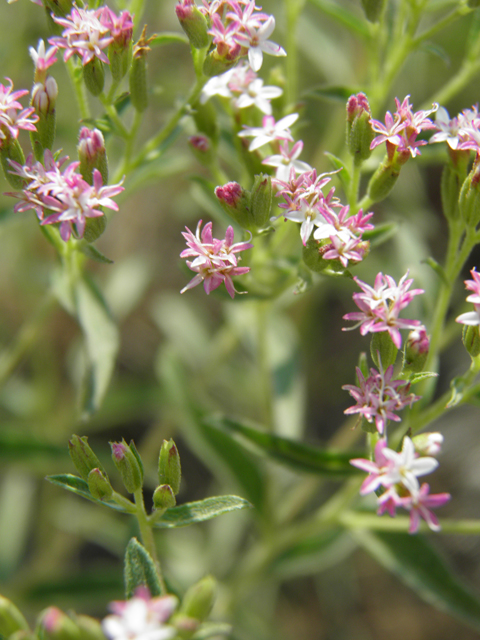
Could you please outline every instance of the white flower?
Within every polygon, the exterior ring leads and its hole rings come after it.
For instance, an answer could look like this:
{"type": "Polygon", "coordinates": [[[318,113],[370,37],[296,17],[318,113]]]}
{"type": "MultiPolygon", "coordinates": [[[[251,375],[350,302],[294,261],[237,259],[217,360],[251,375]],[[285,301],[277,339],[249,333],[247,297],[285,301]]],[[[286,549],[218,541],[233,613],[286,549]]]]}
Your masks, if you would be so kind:
{"type": "Polygon", "coordinates": [[[259,71],[263,62],[263,52],[275,56],[286,56],[285,50],[278,44],[268,40],[275,27],[275,18],[271,15],[259,29],[252,28],[246,29],[246,33],[239,33],[235,35],[235,41],[242,46],[248,49],[248,57],[250,65],[255,72],[259,71]]]}
{"type": "Polygon", "coordinates": [[[262,127],[245,127],[244,131],[240,132],[238,137],[253,137],[254,139],[250,144],[249,151],[253,151],[270,142],[277,140],[288,140],[293,141],[292,135],[289,128],[298,118],[298,114],[291,114],[286,116],[277,122],[272,116],[265,116],[262,121],[262,127]]]}
{"type": "Polygon", "coordinates": [[[391,449],[385,448],[383,452],[384,457],[389,461],[388,470],[385,476],[385,485],[390,486],[394,484],[401,483],[409,490],[412,495],[416,495],[420,488],[417,477],[429,474],[437,468],[439,463],[436,459],[426,456],[420,457],[416,457],[414,444],[409,437],[404,437],[402,452],[399,453],[391,449]]]}

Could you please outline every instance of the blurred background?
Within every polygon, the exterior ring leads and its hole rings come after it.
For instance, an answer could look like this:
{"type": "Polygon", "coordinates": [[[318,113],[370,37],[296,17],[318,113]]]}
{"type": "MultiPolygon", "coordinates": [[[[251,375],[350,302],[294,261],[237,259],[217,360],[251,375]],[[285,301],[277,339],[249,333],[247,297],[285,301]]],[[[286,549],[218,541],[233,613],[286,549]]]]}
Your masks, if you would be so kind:
{"type": "MultiPolygon", "coordinates": [[[[127,540],[138,533],[130,519],[81,500],[44,481],[46,474],[74,472],[66,447],[72,433],[85,436],[114,479],[108,441],[134,439],[147,468],[147,487],[155,488],[158,450],[164,438],[174,437],[182,457],[183,481],[179,502],[225,493],[242,494],[242,489],[195,418],[196,412],[221,412],[263,422],[263,407],[256,352],[255,305],[246,294],[231,301],[221,291],[206,297],[202,287],[178,295],[191,276],[178,257],[184,246],[181,230],[214,218],[214,228],[221,236],[228,222],[222,211],[213,207],[197,177],[212,179],[188,151],[187,138],[195,129],[188,120],[178,139],[152,170],[135,175],[97,246],[114,264],[88,264],[93,279],[103,293],[120,328],[120,347],[113,377],[101,409],[88,421],[80,421],[77,398],[82,334],[73,319],[46,294],[55,268],[56,254],[40,232],[33,212],[13,214],[13,199],[0,196],[0,347],[7,353],[19,335],[28,347],[20,364],[8,372],[8,358],[0,356],[0,396],[0,577],[2,593],[15,601],[31,620],[41,608],[51,604],[102,617],[110,600],[123,598],[122,560],[127,540]]],[[[219,579],[219,595],[213,616],[233,622],[235,640],[403,640],[449,640],[459,634],[465,640],[477,639],[479,634],[447,614],[439,613],[373,560],[346,534],[315,556],[274,562],[259,576],[242,579],[252,554],[268,536],[268,514],[258,509],[183,529],[158,532],[157,544],[171,590],[180,592],[209,571],[219,579]]],[[[266,311],[278,433],[287,437],[346,447],[363,442],[342,414],[351,402],[340,386],[353,383],[358,354],[369,346],[356,332],[341,332],[343,314],[353,310],[351,281],[339,278],[322,278],[306,293],[293,295],[293,286],[266,311]]],[[[298,26],[298,101],[289,108],[302,114],[296,137],[306,142],[302,158],[321,172],[332,169],[324,151],[344,155],[345,101],[334,96],[365,89],[369,71],[364,43],[329,15],[328,2],[307,1],[298,26]]],[[[446,243],[446,225],[442,217],[439,185],[445,150],[437,145],[406,165],[390,198],[373,207],[376,222],[396,222],[398,232],[355,270],[360,279],[371,283],[379,270],[399,279],[407,270],[426,294],[412,303],[409,317],[420,317],[427,325],[437,284],[434,272],[421,261],[430,256],[442,262],[446,243]]],[[[440,516],[480,518],[480,448],[476,407],[453,411],[434,427],[445,435],[445,447],[432,489],[453,494],[440,516]]],[[[407,60],[387,101],[374,116],[382,120],[385,109],[395,110],[394,98],[409,94],[416,109],[429,107],[441,86],[458,73],[473,13],[449,26],[407,60]]],[[[49,35],[42,9],[25,0],[0,5],[0,69],[19,89],[31,87],[33,68],[27,49],[49,35]]],[[[174,44],[153,48],[148,58],[151,101],[139,135],[144,140],[158,129],[187,93],[194,77],[188,45],[174,44]]],[[[473,589],[480,589],[480,542],[476,537],[436,535],[433,543],[445,560],[473,589]]],[[[75,160],[79,123],[67,72],[60,61],[51,69],[60,88],[57,106],[57,147],[75,160]]],[[[275,499],[281,512],[283,492],[300,480],[319,484],[317,494],[301,511],[306,513],[329,497],[336,486],[300,476],[252,455],[260,471],[276,482],[275,499]]],[[[441,360],[439,392],[446,391],[451,377],[464,371],[469,363],[457,327],[441,360]]],[[[172,0],[149,4],[141,24],[148,23],[148,32],[180,31],[172,0]]],[[[288,26],[283,3],[264,0],[263,11],[276,15],[275,41],[286,47],[288,26]]],[[[478,77],[446,106],[452,115],[478,102],[478,77]]],[[[268,85],[285,74],[284,59],[266,58],[260,74],[268,85]]],[[[335,3],[362,19],[361,2],[342,0],[335,3]]],[[[115,167],[119,143],[108,140],[110,166],[115,167]]],[[[300,240],[294,228],[292,251],[300,252],[300,240]]],[[[463,283],[458,282],[457,303],[465,299],[463,283]]],[[[472,254],[464,278],[479,259],[472,254]]],[[[430,3],[440,10],[456,3],[430,3]]],[[[1,191],[11,190],[2,176],[1,191]]]]}

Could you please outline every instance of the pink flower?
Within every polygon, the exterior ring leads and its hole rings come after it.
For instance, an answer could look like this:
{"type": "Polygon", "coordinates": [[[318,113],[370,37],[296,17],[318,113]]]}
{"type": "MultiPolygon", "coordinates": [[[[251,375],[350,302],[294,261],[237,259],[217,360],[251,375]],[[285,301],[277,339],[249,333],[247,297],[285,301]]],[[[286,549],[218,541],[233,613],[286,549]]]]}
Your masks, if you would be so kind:
{"type": "Polygon", "coordinates": [[[456,318],[456,322],[471,326],[480,325],[480,274],[476,272],[475,268],[470,271],[474,280],[466,280],[465,285],[468,290],[473,291],[473,294],[468,296],[466,300],[474,304],[474,311],[469,312],[462,314],[456,318]]]}
{"type": "Polygon", "coordinates": [[[109,59],[103,51],[114,39],[104,21],[104,7],[94,10],[83,9],[74,7],[68,17],[63,18],[52,15],[54,21],[65,28],[61,37],[53,37],[49,39],[49,43],[65,50],[64,59],[66,61],[75,54],[81,57],[83,66],[92,61],[95,57],[109,65],[109,59]]]}
{"type": "Polygon", "coordinates": [[[18,99],[28,94],[28,90],[13,91],[13,83],[8,77],[7,79],[11,85],[8,87],[0,83],[0,148],[2,145],[2,141],[11,138],[17,138],[20,129],[32,131],[36,131],[35,124],[39,119],[35,112],[35,107],[28,107],[24,109],[18,99]]]}
{"type": "Polygon", "coordinates": [[[102,620],[102,628],[108,640],[169,640],[177,635],[177,630],[173,626],[166,624],[179,604],[175,596],[169,595],[151,598],[148,589],[141,587],[136,590],[134,597],[125,601],[114,601],[109,605],[113,613],[102,620]]]}
{"type": "Polygon", "coordinates": [[[377,430],[380,434],[384,434],[388,419],[399,422],[400,418],[395,413],[419,400],[421,398],[410,392],[410,383],[400,380],[393,380],[393,365],[389,365],[385,372],[370,369],[370,375],[366,380],[358,366],[356,372],[359,383],[359,387],[352,385],[344,385],[342,389],[349,391],[350,395],[356,400],[357,404],[345,410],[346,415],[358,413],[365,417],[370,424],[374,419],[377,430]]]}
{"type": "Polygon", "coordinates": [[[421,326],[420,321],[399,318],[400,311],[407,306],[414,296],[425,292],[420,289],[408,290],[414,279],[407,280],[408,272],[400,279],[398,286],[394,279],[381,273],[377,274],[373,288],[356,277],[353,278],[364,293],[353,293],[354,301],[361,311],[344,315],[345,320],[352,320],[357,323],[353,326],[342,330],[349,330],[360,327],[361,336],[369,332],[377,332],[388,331],[393,342],[398,349],[401,347],[402,338],[399,329],[414,329],[421,326]]]}
{"type": "Polygon", "coordinates": [[[442,506],[451,499],[451,495],[448,493],[429,495],[429,485],[425,482],[417,492],[411,494],[410,496],[399,498],[399,506],[400,506],[410,511],[410,520],[409,533],[413,534],[417,532],[420,524],[420,518],[424,519],[431,530],[436,532],[442,530],[438,519],[431,509],[442,506]]]}
{"type": "Polygon", "coordinates": [[[243,47],[248,49],[248,57],[250,65],[255,72],[259,71],[263,62],[263,52],[275,56],[286,56],[285,50],[279,45],[267,39],[273,33],[275,26],[275,17],[269,16],[267,20],[260,27],[250,26],[245,29],[243,33],[237,33],[234,40],[243,47]]]}
{"type": "Polygon", "coordinates": [[[262,120],[262,127],[244,127],[244,130],[239,133],[239,137],[254,137],[249,146],[249,151],[253,151],[270,142],[277,140],[288,140],[293,141],[292,135],[289,128],[299,118],[298,114],[290,114],[276,122],[273,116],[264,116],[262,120]]]}
{"type": "Polygon", "coordinates": [[[193,261],[187,260],[187,266],[198,274],[180,291],[183,293],[203,282],[206,295],[224,283],[229,294],[233,299],[236,292],[232,280],[233,276],[242,275],[250,271],[250,267],[239,267],[237,253],[254,247],[249,242],[233,243],[234,233],[233,228],[229,225],[224,239],[215,239],[212,235],[212,223],[207,223],[200,234],[202,221],[200,219],[195,236],[186,226],[186,232],[182,232],[188,247],[180,254],[181,258],[194,257],[193,261]]]}
{"type": "Polygon", "coordinates": [[[299,140],[294,144],[291,149],[288,141],[281,143],[279,149],[281,154],[275,154],[268,157],[263,160],[262,163],[268,166],[276,167],[276,179],[283,181],[288,181],[291,169],[293,169],[296,174],[312,171],[312,167],[305,162],[298,160],[298,157],[301,153],[303,149],[303,141],[299,140]]]}

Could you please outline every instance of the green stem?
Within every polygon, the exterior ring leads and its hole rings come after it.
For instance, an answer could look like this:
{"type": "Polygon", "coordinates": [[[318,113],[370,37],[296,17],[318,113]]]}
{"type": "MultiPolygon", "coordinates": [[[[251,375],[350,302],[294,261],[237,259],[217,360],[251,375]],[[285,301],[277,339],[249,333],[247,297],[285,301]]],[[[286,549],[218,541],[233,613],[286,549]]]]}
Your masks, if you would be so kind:
{"type": "Polygon", "coordinates": [[[83,81],[83,74],[78,74],[76,66],[73,59],[69,59],[66,64],[67,70],[70,76],[73,85],[78,107],[80,112],[80,116],[83,121],[91,117],[85,85],[83,81]]]}
{"type": "Polygon", "coordinates": [[[260,386],[262,398],[264,421],[265,425],[270,431],[274,431],[273,398],[273,393],[270,366],[270,361],[268,351],[268,317],[270,306],[268,302],[264,301],[259,301],[256,306],[257,318],[257,343],[258,363],[260,379],[260,386]]]}
{"type": "Polygon", "coordinates": [[[114,124],[117,129],[118,134],[123,138],[128,140],[130,134],[129,133],[119,116],[115,108],[111,103],[108,96],[107,96],[102,92],[99,97],[108,115],[114,124]]]}
{"type": "Polygon", "coordinates": [[[448,26],[458,18],[471,12],[472,10],[466,5],[459,5],[450,13],[445,16],[429,28],[424,31],[414,39],[414,44],[416,47],[427,40],[429,40],[434,34],[448,26]]]}
{"type": "Polygon", "coordinates": [[[297,33],[297,27],[298,19],[304,4],[304,0],[285,0],[285,6],[287,26],[286,33],[287,40],[286,47],[288,54],[286,60],[286,75],[287,79],[286,86],[286,102],[287,106],[295,105],[297,101],[298,91],[298,76],[297,33]]]}
{"type": "Polygon", "coordinates": [[[442,89],[433,96],[432,101],[442,105],[446,104],[469,84],[472,79],[480,70],[480,63],[479,59],[474,61],[466,61],[462,67],[442,89]]]}
{"type": "MultiPolygon", "coordinates": [[[[361,175],[361,165],[356,163],[353,159],[352,166],[351,179],[349,187],[348,200],[350,207],[350,214],[355,214],[361,207],[357,203],[358,194],[361,175]]],[[[365,196],[362,200],[362,203],[365,198],[365,196]]]]}
{"type": "Polygon", "coordinates": [[[134,496],[136,507],[136,515],[140,531],[142,542],[150,555],[154,563],[156,568],[162,594],[166,594],[167,591],[157,553],[153,533],[153,531],[146,512],[145,507],[142,488],[140,488],[134,492],[134,496]]]}
{"type": "MultiPolygon", "coordinates": [[[[409,520],[408,516],[398,516],[394,519],[388,518],[380,518],[374,514],[368,514],[349,511],[343,513],[339,518],[339,523],[350,529],[360,529],[395,532],[407,532],[409,527],[409,520]]],[[[480,533],[480,520],[456,520],[442,519],[441,524],[441,533],[453,533],[469,535],[480,533]]],[[[426,524],[421,522],[419,532],[427,532],[430,530],[426,524]]]]}

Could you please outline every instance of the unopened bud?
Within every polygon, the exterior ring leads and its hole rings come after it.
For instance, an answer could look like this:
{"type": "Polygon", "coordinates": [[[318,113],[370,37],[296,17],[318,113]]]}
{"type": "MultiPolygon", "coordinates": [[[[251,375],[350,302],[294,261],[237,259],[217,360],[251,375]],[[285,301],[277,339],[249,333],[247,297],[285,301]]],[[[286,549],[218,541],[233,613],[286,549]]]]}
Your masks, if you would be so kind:
{"type": "Polygon", "coordinates": [[[369,158],[371,154],[370,146],[374,136],[374,132],[370,123],[371,113],[367,97],[362,93],[351,96],[347,102],[347,146],[350,153],[354,157],[355,164],[359,165],[363,161],[369,158]]]}
{"type": "Polygon", "coordinates": [[[475,228],[480,221],[480,163],[475,162],[471,171],[465,179],[461,188],[458,202],[460,214],[463,220],[468,227],[475,228]]]}
{"type": "Polygon", "coordinates": [[[95,56],[92,60],[83,66],[83,78],[88,91],[94,96],[100,95],[103,90],[105,78],[104,63],[95,56]]]}
{"type": "Polygon", "coordinates": [[[273,196],[271,177],[265,174],[255,175],[254,183],[251,192],[251,199],[250,203],[251,209],[251,214],[253,225],[258,229],[262,229],[266,227],[270,219],[273,196]]]}
{"type": "Polygon", "coordinates": [[[384,6],[386,0],[360,0],[366,17],[368,21],[373,23],[378,22],[384,6]]]}
{"type": "Polygon", "coordinates": [[[143,480],[143,476],[141,467],[136,456],[124,440],[120,443],[111,442],[112,456],[113,461],[122,478],[125,487],[129,493],[133,493],[142,487],[143,480]]]}
{"type": "Polygon", "coordinates": [[[135,45],[133,51],[133,58],[129,77],[130,99],[132,104],[137,111],[142,112],[147,108],[148,104],[147,73],[147,54],[150,49],[148,45],[152,38],[146,38],[146,25],[145,25],[139,40],[135,45]]]}
{"type": "Polygon", "coordinates": [[[436,456],[440,454],[444,438],[442,434],[437,432],[431,432],[427,433],[424,433],[417,435],[412,438],[415,447],[415,451],[421,456],[436,456]]]}
{"type": "Polygon", "coordinates": [[[105,471],[98,458],[89,445],[87,436],[79,437],[74,434],[68,444],[69,448],[69,453],[73,463],[78,472],[83,479],[86,481],[91,470],[96,468],[105,473],[105,471]]]}
{"type": "Polygon", "coordinates": [[[386,198],[395,185],[400,173],[400,167],[393,164],[388,160],[382,162],[371,178],[367,188],[367,193],[372,203],[378,202],[386,198]]]}
{"type": "Polygon", "coordinates": [[[208,575],[187,590],[182,602],[180,613],[191,618],[202,621],[207,618],[214,604],[216,593],[216,581],[212,576],[208,575]]]}
{"type": "Polygon", "coordinates": [[[193,105],[192,114],[197,130],[200,134],[204,134],[213,141],[215,145],[218,143],[219,131],[217,113],[212,101],[208,101],[204,103],[198,101],[193,105]]]}
{"type": "Polygon", "coordinates": [[[36,634],[40,640],[80,640],[80,630],[73,620],[58,608],[52,606],[41,612],[37,628],[36,634]]]}
{"type": "Polygon", "coordinates": [[[122,11],[119,17],[107,7],[104,7],[104,12],[103,17],[110,29],[113,40],[108,48],[108,57],[110,64],[110,71],[115,82],[120,82],[126,74],[131,64],[132,51],[133,21],[131,14],[127,11],[122,11]]]}
{"type": "Polygon", "coordinates": [[[244,228],[250,230],[254,226],[251,209],[251,194],[238,183],[234,182],[230,182],[222,186],[215,187],[215,194],[225,212],[229,215],[239,224],[244,228]]]}
{"type": "Polygon", "coordinates": [[[23,615],[15,605],[11,601],[0,595],[0,633],[4,638],[8,638],[14,633],[18,631],[28,631],[29,629],[28,624],[23,615]]]}
{"type": "Polygon", "coordinates": [[[195,135],[189,137],[188,140],[189,146],[193,154],[198,161],[203,165],[208,166],[212,162],[214,158],[214,154],[211,143],[208,137],[204,135],[195,135]]]}
{"type": "Polygon", "coordinates": [[[373,333],[370,345],[370,350],[371,356],[376,366],[384,370],[389,366],[394,364],[397,356],[398,350],[387,331],[373,333]]]}
{"type": "Polygon", "coordinates": [[[220,75],[228,70],[236,64],[238,58],[228,59],[218,54],[217,50],[213,50],[206,56],[203,67],[203,72],[207,77],[211,77],[215,76],[220,75]]]}
{"type": "Polygon", "coordinates": [[[459,199],[462,183],[461,176],[455,166],[449,161],[444,167],[441,179],[441,199],[443,212],[448,221],[453,221],[459,219],[459,199]]]}
{"type": "Polygon", "coordinates": [[[192,46],[197,49],[201,49],[207,47],[210,40],[208,34],[208,24],[205,16],[201,13],[193,0],[181,0],[175,7],[176,14],[182,28],[186,34],[192,46]]]}
{"type": "Polygon", "coordinates": [[[470,356],[474,358],[480,355],[480,334],[478,325],[464,325],[462,335],[462,340],[465,347],[470,356]]]}
{"type": "Polygon", "coordinates": [[[422,371],[425,365],[428,356],[430,341],[425,329],[426,328],[422,326],[417,329],[410,331],[405,345],[404,362],[403,371],[408,372],[416,373],[422,371]]]}
{"type": "Polygon", "coordinates": [[[102,177],[102,181],[105,186],[108,182],[108,165],[104,138],[102,133],[97,129],[90,129],[87,127],[82,127],[79,134],[79,141],[77,149],[80,162],[79,170],[86,182],[93,185],[93,173],[94,169],[98,169],[102,177]]]}
{"type": "Polygon", "coordinates": [[[88,475],[87,480],[90,492],[94,498],[101,500],[108,499],[112,496],[113,490],[107,476],[100,469],[96,468],[90,471],[88,475]]]}
{"type": "Polygon", "coordinates": [[[326,269],[330,261],[323,259],[322,245],[316,240],[311,237],[302,248],[302,257],[304,262],[309,269],[314,272],[319,273],[326,269]]]}
{"type": "Polygon", "coordinates": [[[176,499],[172,489],[170,485],[165,484],[157,487],[154,492],[153,497],[153,502],[154,508],[158,510],[162,510],[170,508],[176,506],[176,499]]]}
{"type": "Polygon", "coordinates": [[[159,458],[158,473],[160,485],[170,485],[174,495],[178,494],[180,489],[181,475],[180,457],[176,446],[172,438],[168,441],[164,440],[160,451],[159,458]]]}

